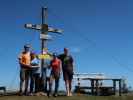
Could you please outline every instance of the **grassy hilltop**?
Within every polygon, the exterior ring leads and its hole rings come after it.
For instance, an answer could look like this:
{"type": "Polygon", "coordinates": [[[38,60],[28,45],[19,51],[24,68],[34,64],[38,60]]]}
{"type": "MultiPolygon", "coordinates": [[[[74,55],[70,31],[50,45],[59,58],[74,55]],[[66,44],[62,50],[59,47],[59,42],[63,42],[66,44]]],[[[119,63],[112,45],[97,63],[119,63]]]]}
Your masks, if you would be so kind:
{"type": "Polygon", "coordinates": [[[0,97],[0,100],[133,100],[133,96],[120,96],[122,97],[118,96],[74,96],[70,97],[60,96],[55,98],[53,97],[47,98],[49,97],[41,96],[4,96],[6,97],[2,96],[4,97],[0,97]]]}

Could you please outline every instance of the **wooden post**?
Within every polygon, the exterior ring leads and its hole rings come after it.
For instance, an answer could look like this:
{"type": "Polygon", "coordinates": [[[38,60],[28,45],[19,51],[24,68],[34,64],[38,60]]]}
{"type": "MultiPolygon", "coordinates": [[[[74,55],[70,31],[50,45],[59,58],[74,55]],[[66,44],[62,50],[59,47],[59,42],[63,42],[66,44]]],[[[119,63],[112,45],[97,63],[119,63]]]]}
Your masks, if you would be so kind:
{"type": "Polygon", "coordinates": [[[77,90],[79,96],[80,94],[80,79],[78,77],[77,81],[78,79],[78,92],[77,90]]]}
{"type": "Polygon", "coordinates": [[[121,88],[122,90],[121,85],[121,78],[119,81],[119,96],[121,96],[121,88]]]}
{"type": "Polygon", "coordinates": [[[97,78],[96,81],[96,95],[100,94],[98,93],[99,91],[98,90],[99,84],[97,78]]]}
{"type": "Polygon", "coordinates": [[[115,96],[116,93],[116,80],[113,80],[113,90],[115,96]]]}
{"type": "Polygon", "coordinates": [[[93,96],[94,94],[94,81],[95,80],[91,79],[91,92],[93,96]]]}

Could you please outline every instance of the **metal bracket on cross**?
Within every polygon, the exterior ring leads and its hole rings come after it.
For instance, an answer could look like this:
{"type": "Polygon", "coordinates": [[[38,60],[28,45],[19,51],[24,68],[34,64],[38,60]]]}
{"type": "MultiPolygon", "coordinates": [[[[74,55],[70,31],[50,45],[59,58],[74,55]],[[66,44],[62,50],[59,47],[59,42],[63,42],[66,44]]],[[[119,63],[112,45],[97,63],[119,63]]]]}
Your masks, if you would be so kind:
{"type": "MultiPolygon", "coordinates": [[[[37,30],[41,31],[47,33],[45,32],[50,32],[60,34],[64,33],[63,32],[63,30],[50,27],[46,24],[41,25],[33,24],[25,24],[25,28],[37,30]]],[[[48,40],[53,38],[51,36],[47,34],[42,34],[41,32],[40,37],[40,39],[45,39],[48,40]]]]}

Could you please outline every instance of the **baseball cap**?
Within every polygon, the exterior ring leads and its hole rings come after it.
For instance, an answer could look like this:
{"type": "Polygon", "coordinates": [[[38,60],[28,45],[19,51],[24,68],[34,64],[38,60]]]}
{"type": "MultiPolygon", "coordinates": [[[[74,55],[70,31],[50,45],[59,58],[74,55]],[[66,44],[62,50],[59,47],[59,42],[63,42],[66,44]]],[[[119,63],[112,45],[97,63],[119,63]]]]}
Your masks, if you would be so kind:
{"type": "Polygon", "coordinates": [[[24,48],[30,48],[32,46],[30,44],[26,44],[25,43],[24,48]]]}
{"type": "Polygon", "coordinates": [[[56,57],[57,57],[57,53],[53,53],[53,56],[56,57]]]}

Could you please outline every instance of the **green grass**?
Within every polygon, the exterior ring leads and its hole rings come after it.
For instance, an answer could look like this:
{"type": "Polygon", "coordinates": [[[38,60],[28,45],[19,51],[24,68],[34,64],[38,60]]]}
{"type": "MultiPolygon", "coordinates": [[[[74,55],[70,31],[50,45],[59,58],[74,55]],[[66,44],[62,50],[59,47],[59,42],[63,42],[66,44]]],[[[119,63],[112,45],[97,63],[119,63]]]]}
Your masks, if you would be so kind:
{"type": "Polygon", "coordinates": [[[55,97],[57,98],[51,97],[49,98],[45,96],[2,96],[4,97],[0,97],[0,100],[133,100],[133,96],[120,96],[122,97],[116,96],[75,96],[69,97],[63,96],[55,97]]]}

